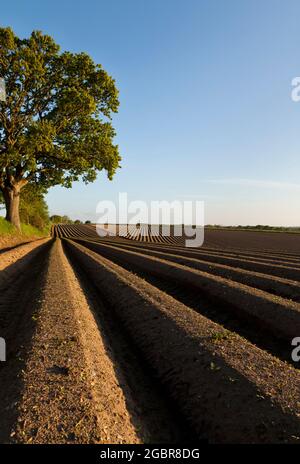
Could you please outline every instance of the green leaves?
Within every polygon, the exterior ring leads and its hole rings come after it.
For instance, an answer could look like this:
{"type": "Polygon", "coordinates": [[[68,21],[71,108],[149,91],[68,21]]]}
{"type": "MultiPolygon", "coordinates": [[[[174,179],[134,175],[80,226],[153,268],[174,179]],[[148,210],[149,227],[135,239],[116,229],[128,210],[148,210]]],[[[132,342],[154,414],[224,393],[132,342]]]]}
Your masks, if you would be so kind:
{"type": "Polygon", "coordinates": [[[7,102],[0,102],[0,187],[7,183],[17,183],[22,181],[40,183],[47,187],[58,184],[69,186],[81,176],[85,182],[95,181],[98,171],[106,170],[108,177],[112,178],[120,162],[118,146],[113,143],[115,132],[110,121],[112,114],[117,111],[119,103],[117,90],[113,79],[85,53],[60,52],[59,47],[52,38],[35,30],[28,39],[19,39],[10,28],[0,28],[0,75],[6,81],[7,102]]]}
{"type": "Polygon", "coordinates": [[[46,227],[49,222],[48,208],[43,196],[45,192],[41,187],[29,183],[22,189],[20,201],[20,217],[21,221],[25,224],[30,224],[37,228],[41,230],[46,227]]]}

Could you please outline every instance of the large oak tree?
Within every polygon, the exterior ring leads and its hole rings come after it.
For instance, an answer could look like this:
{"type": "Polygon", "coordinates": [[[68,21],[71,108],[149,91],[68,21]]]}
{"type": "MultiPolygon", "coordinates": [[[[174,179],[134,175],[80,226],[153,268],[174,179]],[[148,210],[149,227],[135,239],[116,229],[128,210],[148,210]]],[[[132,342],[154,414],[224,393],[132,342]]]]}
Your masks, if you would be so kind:
{"type": "Polygon", "coordinates": [[[113,142],[115,132],[111,124],[111,115],[118,110],[118,92],[113,79],[85,53],[60,52],[60,48],[50,36],[34,31],[28,39],[19,39],[10,28],[0,28],[0,77],[4,78],[6,86],[6,101],[0,103],[0,187],[6,204],[6,219],[20,228],[19,211],[19,197],[21,189],[29,182],[39,184],[46,188],[59,184],[69,188],[74,180],[82,179],[86,182],[95,181],[98,172],[105,169],[110,180],[119,166],[120,158],[117,147],[113,142]]]}

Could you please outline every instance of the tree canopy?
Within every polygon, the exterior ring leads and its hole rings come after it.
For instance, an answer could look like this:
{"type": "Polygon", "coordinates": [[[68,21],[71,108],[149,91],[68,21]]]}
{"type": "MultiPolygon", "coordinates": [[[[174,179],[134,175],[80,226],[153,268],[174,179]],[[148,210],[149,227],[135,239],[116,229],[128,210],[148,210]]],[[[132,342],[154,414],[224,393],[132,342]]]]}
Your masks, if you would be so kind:
{"type": "Polygon", "coordinates": [[[57,224],[61,223],[66,224],[73,224],[73,222],[68,216],[64,215],[64,216],[57,215],[53,215],[50,217],[50,221],[54,224],[57,224]]]}
{"type": "Polygon", "coordinates": [[[44,193],[45,193],[43,188],[34,184],[29,183],[21,190],[20,203],[20,218],[21,222],[26,224],[30,224],[35,227],[42,230],[49,224],[49,220],[48,207],[44,198],[44,193]]]}
{"type": "Polygon", "coordinates": [[[6,89],[6,101],[0,102],[0,187],[6,203],[7,219],[18,225],[18,199],[21,188],[29,182],[38,184],[46,188],[59,184],[69,188],[73,181],[80,179],[88,183],[95,180],[99,171],[105,169],[110,180],[121,163],[118,148],[113,142],[115,131],[111,123],[111,115],[119,109],[118,92],[114,81],[99,64],[95,64],[90,56],[85,53],[60,52],[60,48],[51,37],[38,31],[33,31],[30,37],[25,39],[18,38],[10,28],[0,28],[0,77],[4,78],[6,89]]]}

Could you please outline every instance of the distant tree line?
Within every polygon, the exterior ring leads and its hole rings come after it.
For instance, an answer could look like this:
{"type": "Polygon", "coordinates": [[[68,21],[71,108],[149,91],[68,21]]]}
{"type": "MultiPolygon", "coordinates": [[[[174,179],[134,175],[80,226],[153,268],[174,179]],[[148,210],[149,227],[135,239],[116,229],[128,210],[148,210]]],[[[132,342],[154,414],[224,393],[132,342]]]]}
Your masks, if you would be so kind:
{"type": "Polygon", "coordinates": [[[215,224],[208,224],[204,226],[206,227],[205,228],[221,229],[242,230],[247,230],[268,231],[280,231],[285,232],[283,231],[292,232],[296,232],[300,231],[300,226],[298,227],[292,227],[277,226],[263,225],[259,224],[254,226],[252,225],[242,225],[230,226],[226,226],[215,224]]]}
{"type": "Polygon", "coordinates": [[[20,197],[20,218],[21,222],[25,224],[29,224],[41,230],[47,227],[49,224],[50,219],[49,218],[48,206],[44,198],[45,191],[42,187],[35,184],[27,184],[21,192],[20,197]]]}
{"type": "MultiPolygon", "coordinates": [[[[50,221],[54,224],[84,224],[84,222],[78,219],[74,220],[74,221],[71,219],[66,215],[60,216],[62,215],[53,215],[50,217],[50,221]]],[[[92,221],[89,220],[85,221],[85,224],[91,224],[91,222],[92,221]]]]}

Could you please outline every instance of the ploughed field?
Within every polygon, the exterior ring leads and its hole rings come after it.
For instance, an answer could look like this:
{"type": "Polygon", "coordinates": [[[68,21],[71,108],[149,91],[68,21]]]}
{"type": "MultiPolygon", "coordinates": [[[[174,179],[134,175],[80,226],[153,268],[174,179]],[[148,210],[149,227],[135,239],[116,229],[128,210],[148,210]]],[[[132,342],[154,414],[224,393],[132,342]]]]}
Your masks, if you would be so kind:
{"type": "Polygon", "coordinates": [[[0,406],[1,412],[0,441],[23,443],[194,443],[201,440],[217,443],[300,443],[300,384],[299,363],[292,361],[292,340],[300,335],[300,235],[294,234],[220,230],[206,230],[204,244],[201,248],[184,248],[182,238],[174,236],[164,237],[159,230],[151,234],[148,227],[142,225],[138,232],[120,225],[114,234],[111,226],[105,226],[111,233],[106,237],[98,237],[95,225],[60,225],[53,227],[51,238],[15,247],[0,254],[0,336],[7,340],[7,361],[0,364],[0,406]]]}

